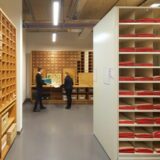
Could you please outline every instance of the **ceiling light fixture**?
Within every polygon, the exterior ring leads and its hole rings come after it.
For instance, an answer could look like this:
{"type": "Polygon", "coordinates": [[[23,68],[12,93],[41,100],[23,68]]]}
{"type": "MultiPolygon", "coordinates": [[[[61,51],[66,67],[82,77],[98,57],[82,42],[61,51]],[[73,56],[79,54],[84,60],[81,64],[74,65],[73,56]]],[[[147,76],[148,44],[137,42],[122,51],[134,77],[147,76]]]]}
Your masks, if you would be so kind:
{"type": "Polygon", "coordinates": [[[59,1],[53,1],[53,25],[57,26],[59,23],[59,19],[60,9],[60,5],[59,1]]]}
{"type": "Polygon", "coordinates": [[[57,36],[57,34],[56,33],[52,33],[52,42],[56,42],[57,36]]]}
{"type": "Polygon", "coordinates": [[[150,7],[154,8],[159,7],[160,7],[160,3],[153,3],[150,7]]]}

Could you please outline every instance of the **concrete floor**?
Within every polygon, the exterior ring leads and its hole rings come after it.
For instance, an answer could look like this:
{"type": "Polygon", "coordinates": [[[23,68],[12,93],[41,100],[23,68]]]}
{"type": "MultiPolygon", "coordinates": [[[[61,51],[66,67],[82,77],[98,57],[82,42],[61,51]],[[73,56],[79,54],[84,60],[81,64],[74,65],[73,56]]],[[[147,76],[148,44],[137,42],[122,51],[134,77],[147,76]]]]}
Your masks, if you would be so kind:
{"type": "Polygon", "coordinates": [[[8,154],[5,160],[109,160],[109,159],[93,135],[93,118],[92,114],[93,114],[92,106],[79,106],[77,105],[73,106],[72,110],[65,110],[63,106],[47,106],[48,109],[39,113],[32,113],[32,106],[29,102],[24,105],[24,127],[21,135],[17,136],[14,144],[8,154]]]}

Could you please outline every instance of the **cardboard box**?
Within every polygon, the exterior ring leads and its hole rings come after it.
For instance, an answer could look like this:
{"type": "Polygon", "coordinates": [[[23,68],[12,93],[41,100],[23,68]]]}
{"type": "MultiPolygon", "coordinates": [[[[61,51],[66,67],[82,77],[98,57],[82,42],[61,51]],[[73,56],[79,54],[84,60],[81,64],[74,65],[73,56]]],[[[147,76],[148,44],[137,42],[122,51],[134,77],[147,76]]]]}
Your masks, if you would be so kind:
{"type": "Polygon", "coordinates": [[[9,129],[8,128],[7,135],[7,144],[10,145],[12,144],[17,134],[16,123],[13,123],[9,129]]]}

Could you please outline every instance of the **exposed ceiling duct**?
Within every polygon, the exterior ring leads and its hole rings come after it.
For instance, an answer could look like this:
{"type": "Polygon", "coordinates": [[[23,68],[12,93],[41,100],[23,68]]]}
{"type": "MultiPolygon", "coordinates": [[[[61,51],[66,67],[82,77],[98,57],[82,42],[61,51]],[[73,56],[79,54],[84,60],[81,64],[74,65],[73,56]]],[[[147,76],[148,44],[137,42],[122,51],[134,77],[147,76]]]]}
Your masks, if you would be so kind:
{"type": "Polygon", "coordinates": [[[103,0],[60,0],[61,2],[61,10],[60,25],[56,27],[55,28],[52,24],[52,0],[46,0],[42,1],[38,0],[23,0],[23,5],[24,25],[23,25],[27,30],[38,31],[55,31],[62,32],[60,31],[72,32],[76,32],[80,33],[81,32],[80,36],[81,36],[88,30],[92,31],[93,28],[104,15],[111,9],[116,5],[119,6],[130,6],[149,5],[153,4],[156,0],[103,0]],[[80,30],[75,30],[75,29],[79,29],[80,30]]]}
{"type": "Polygon", "coordinates": [[[57,26],[52,26],[54,25],[50,22],[51,23],[47,22],[24,22],[23,27],[26,29],[39,29],[37,28],[42,29],[82,29],[87,27],[88,28],[93,28],[98,21],[98,20],[89,21],[85,20],[80,21],[78,20],[73,20],[75,21],[70,21],[63,23],[61,23],[57,26]]]}
{"type": "Polygon", "coordinates": [[[75,15],[77,8],[78,2],[81,0],[72,0],[70,6],[68,10],[68,13],[67,18],[70,19],[77,19],[76,15],[75,15]]]}

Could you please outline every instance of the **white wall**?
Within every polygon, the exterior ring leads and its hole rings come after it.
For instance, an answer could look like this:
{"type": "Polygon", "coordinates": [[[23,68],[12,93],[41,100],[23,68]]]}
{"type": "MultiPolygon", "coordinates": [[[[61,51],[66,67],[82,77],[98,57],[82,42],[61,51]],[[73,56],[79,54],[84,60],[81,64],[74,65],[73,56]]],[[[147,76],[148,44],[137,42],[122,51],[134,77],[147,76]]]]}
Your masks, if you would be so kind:
{"type": "Polygon", "coordinates": [[[107,14],[94,28],[94,65],[94,133],[100,142],[111,159],[112,160],[117,160],[118,154],[118,10],[115,8],[107,14]],[[109,68],[113,69],[110,73],[109,68]]]}
{"type": "Polygon", "coordinates": [[[0,8],[5,12],[15,25],[17,30],[17,65],[17,130],[20,131],[21,131],[22,127],[22,110],[23,96],[22,87],[23,75],[22,77],[23,71],[23,59],[24,55],[23,50],[23,41],[22,24],[22,0],[0,0],[0,8]]]}
{"type": "Polygon", "coordinates": [[[26,37],[26,44],[27,62],[27,98],[30,98],[30,74],[31,76],[30,69],[30,57],[29,59],[30,54],[33,50],[50,51],[54,50],[58,50],[62,51],[63,50],[69,51],[88,50],[92,50],[93,48],[92,32],[86,39],[79,39],[78,33],[57,33],[57,39],[56,43],[53,43],[52,40],[52,33],[50,32],[27,32],[26,37]]]}
{"type": "Polygon", "coordinates": [[[30,77],[31,79],[30,74],[31,76],[30,68],[30,64],[31,66],[30,61],[30,54],[26,54],[26,65],[27,63],[26,69],[26,73],[27,71],[26,76],[26,81],[27,79],[26,86],[27,86],[26,93],[26,98],[29,99],[30,97],[30,89],[31,83],[30,85],[31,80],[30,77]]]}
{"type": "Polygon", "coordinates": [[[29,53],[33,50],[91,50],[92,48],[92,33],[87,37],[89,38],[83,39],[79,39],[78,37],[78,33],[61,33],[57,33],[57,41],[56,43],[52,43],[52,33],[50,32],[27,32],[27,53],[29,53]]]}
{"type": "Polygon", "coordinates": [[[27,84],[26,86],[27,82],[26,76],[27,78],[26,73],[26,32],[27,31],[23,30],[23,55],[24,53],[23,58],[23,103],[25,101],[27,94],[27,84]]]}

